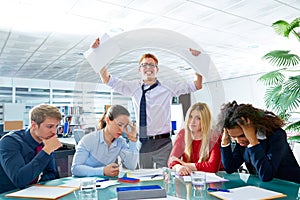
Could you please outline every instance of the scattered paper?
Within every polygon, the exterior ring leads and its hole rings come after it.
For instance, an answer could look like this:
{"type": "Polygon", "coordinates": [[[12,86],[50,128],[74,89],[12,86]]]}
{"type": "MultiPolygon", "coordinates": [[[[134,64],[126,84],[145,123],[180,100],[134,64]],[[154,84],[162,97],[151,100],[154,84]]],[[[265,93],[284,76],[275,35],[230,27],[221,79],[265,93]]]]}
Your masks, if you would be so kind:
{"type": "Polygon", "coordinates": [[[142,181],[152,181],[159,180],[163,180],[163,176],[162,175],[159,175],[155,176],[147,176],[139,177],[139,180],[142,181]]]}
{"type": "Polygon", "coordinates": [[[244,181],[246,183],[247,183],[249,178],[250,178],[250,174],[243,173],[239,173],[239,175],[240,179],[244,181]]]}
{"type": "Polygon", "coordinates": [[[160,175],[162,176],[163,171],[161,170],[163,169],[137,169],[139,170],[129,171],[127,172],[127,176],[130,177],[138,178],[143,177],[150,177],[160,175]]]}
{"type": "Polygon", "coordinates": [[[140,180],[141,181],[150,181],[159,180],[163,180],[163,174],[162,169],[137,169],[139,170],[127,171],[126,174],[127,176],[132,178],[136,178],[140,180]]]}
{"type": "Polygon", "coordinates": [[[121,184],[116,180],[107,180],[109,181],[105,181],[97,183],[96,184],[96,189],[103,189],[113,185],[116,185],[121,184]]]}
{"type": "MultiPolygon", "coordinates": [[[[96,188],[99,189],[103,189],[113,185],[121,184],[116,180],[105,180],[107,179],[97,177],[97,178],[94,179],[99,180],[103,180],[105,181],[96,182],[96,188]]],[[[69,187],[74,187],[78,189],[80,186],[80,181],[84,179],[90,179],[90,177],[86,178],[79,178],[73,179],[66,181],[62,182],[64,183],[58,186],[69,187]]]]}
{"type": "MultiPolygon", "coordinates": [[[[221,182],[229,181],[226,179],[222,178],[218,176],[214,173],[212,173],[206,172],[206,183],[210,183],[221,182]]],[[[183,179],[184,182],[191,182],[191,176],[181,176],[177,174],[176,173],[176,177],[182,179],[183,179]]]]}
{"type": "Polygon", "coordinates": [[[209,194],[210,194],[217,197],[221,199],[228,200],[232,200],[251,199],[272,199],[286,197],[286,195],[281,193],[265,189],[254,186],[243,186],[245,187],[240,187],[232,189],[228,189],[231,191],[229,192],[209,192],[209,194]]]}
{"type": "Polygon", "coordinates": [[[96,73],[100,73],[99,72],[102,67],[107,65],[115,56],[119,54],[120,50],[119,46],[113,41],[115,40],[110,39],[108,35],[106,34],[104,34],[100,39],[100,44],[98,48],[91,48],[84,52],[84,56],[92,67],[96,73]]]}
{"type": "Polygon", "coordinates": [[[39,185],[36,185],[11,193],[4,195],[7,197],[15,197],[30,198],[49,199],[56,199],[66,195],[76,190],[76,188],[70,187],[49,186],[47,186],[39,185]]]}

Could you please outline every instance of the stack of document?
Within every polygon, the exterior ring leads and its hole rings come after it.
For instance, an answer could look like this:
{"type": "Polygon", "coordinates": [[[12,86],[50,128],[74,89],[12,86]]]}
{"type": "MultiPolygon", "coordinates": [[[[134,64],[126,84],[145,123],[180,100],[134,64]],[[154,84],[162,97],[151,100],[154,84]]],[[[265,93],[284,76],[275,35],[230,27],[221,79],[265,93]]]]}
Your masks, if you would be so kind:
{"type": "Polygon", "coordinates": [[[141,181],[161,180],[163,179],[163,175],[162,174],[163,170],[161,169],[137,169],[139,170],[127,171],[126,174],[128,177],[137,178],[141,181]]]}
{"type": "MultiPolygon", "coordinates": [[[[103,178],[97,177],[96,180],[96,189],[103,189],[113,185],[121,184],[116,180],[110,180],[107,178],[103,178]]],[[[59,186],[66,187],[74,187],[79,188],[81,179],[82,180],[86,178],[77,178],[75,179],[71,179],[66,181],[62,184],[59,186]]]]}

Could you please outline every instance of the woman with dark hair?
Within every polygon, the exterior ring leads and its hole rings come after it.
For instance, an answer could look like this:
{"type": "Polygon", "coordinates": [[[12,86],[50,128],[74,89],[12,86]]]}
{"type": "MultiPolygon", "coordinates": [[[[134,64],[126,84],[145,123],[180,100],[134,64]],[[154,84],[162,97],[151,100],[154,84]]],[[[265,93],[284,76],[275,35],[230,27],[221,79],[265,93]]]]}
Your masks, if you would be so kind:
{"type": "Polygon", "coordinates": [[[257,174],[262,181],[270,181],[274,178],[277,178],[300,183],[300,168],[287,141],[287,137],[286,133],[282,128],[285,124],[283,120],[270,111],[266,111],[254,107],[250,104],[239,104],[235,101],[222,105],[218,125],[223,131],[221,146],[222,162],[227,173],[234,173],[244,162],[250,174],[257,174]],[[231,144],[235,143],[235,145],[232,152],[231,144]]]}
{"type": "Polygon", "coordinates": [[[113,105],[105,112],[99,122],[99,130],[95,132],[86,135],[81,139],[76,147],[76,151],[73,160],[71,169],[74,176],[117,176],[119,172],[119,167],[117,163],[117,157],[120,156],[122,162],[125,167],[132,170],[136,168],[139,157],[139,150],[137,146],[136,129],[129,120],[130,115],[127,109],[120,105],[113,105]],[[130,141],[127,143],[125,138],[121,136],[124,131],[130,141]],[[128,125],[130,129],[129,131],[128,125]]]}
{"type": "Polygon", "coordinates": [[[204,103],[199,102],[192,105],[187,112],[186,116],[185,121],[184,129],[180,130],[174,142],[174,145],[170,155],[168,166],[173,169],[180,175],[189,175],[193,171],[197,171],[216,172],[220,169],[221,165],[221,160],[220,145],[221,141],[220,132],[213,131],[212,127],[213,123],[212,115],[208,106],[204,103]]]}

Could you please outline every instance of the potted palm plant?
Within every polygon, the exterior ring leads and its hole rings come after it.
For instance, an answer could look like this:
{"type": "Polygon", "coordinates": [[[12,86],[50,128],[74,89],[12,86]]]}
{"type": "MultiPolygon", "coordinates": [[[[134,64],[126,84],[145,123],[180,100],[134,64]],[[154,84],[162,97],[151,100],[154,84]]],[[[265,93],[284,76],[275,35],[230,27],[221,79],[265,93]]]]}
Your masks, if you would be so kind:
{"type": "MultiPolygon", "coordinates": [[[[267,60],[271,64],[278,67],[278,69],[267,73],[261,76],[258,80],[266,85],[267,87],[264,99],[267,107],[275,112],[283,119],[289,122],[285,128],[285,130],[289,131],[293,131],[299,133],[287,139],[300,142],[300,122],[299,118],[295,120],[291,120],[293,115],[300,114],[300,67],[299,65],[300,61],[300,57],[289,50],[275,50],[270,52],[263,56],[263,59],[267,60]]],[[[272,26],[276,33],[284,37],[288,38],[292,36],[297,38],[299,42],[299,49],[300,47],[300,30],[298,29],[300,26],[300,17],[295,19],[290,23],[283,20],[280,20],[273,23],[272,26]]]]}

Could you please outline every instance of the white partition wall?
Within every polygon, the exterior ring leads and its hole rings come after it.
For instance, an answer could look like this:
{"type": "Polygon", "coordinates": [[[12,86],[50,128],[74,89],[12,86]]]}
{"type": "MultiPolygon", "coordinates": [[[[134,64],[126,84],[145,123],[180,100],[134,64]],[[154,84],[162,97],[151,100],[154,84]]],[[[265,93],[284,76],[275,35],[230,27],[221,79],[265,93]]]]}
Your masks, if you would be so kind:
{"type": "Polygon", "coordinates": [[[24,128],[24,123],[23,123],[25,107],[25,104],[17,103],[4,103],[3,106],[3,117],[4,127],[4,131],[8,131],[22,129],[24,128]]]}
{"type": "MultiPolygon", "coordinates": [[[[31,108],[37,104],[46,103],[52,104],[56,106],[61,110],[63,115],[76,115],[80,124],[92,125],[96,125],[105,108],[105,105],[118,104],[122,105],[128,108],[131,113],[133,113],[132,106],[128,106],[131,102],[131,98],[123,96],[110,90],[110,88],[103,84],[97,83],[68,82],[64,81],[54,81],[34,79],[33,80],[29,79],[13,78],[0,77],[0,124],[3,124],[3,103],[16,103],[25,105],[25,110],[23,119],[25,128],[28,124],[29,120],[28,117],[28,113],[31,108]]],[[[134,114],[131,115],[134,119],[134,114]]],[[[20,111],[18,108],[16,112],[20,111]]]]}
{"type": "MultiPolygon", "coordinates": [[[[29,80],[30,79],[15,79],[0,77],[0,93],[1,97],[0,108],[1,109],[2,103],[26,103],[26,110],[29,111],[30,107],[39,103],[51,103],[60,106],[79,106],[83,108],[85,119],[85,123],[97,123],[97,121],[104,110],[104,105],[115,104],[121,104],[128,108],[131,112],[132,121],[134,118],[133,108],[131,104],[131,98],[122,96],[110,90],[110,88],[105,85],[97,83],[77,83],[61,81],[29,80]]],[[[207,83],[203,83],[203,89],[192,94],[191,99],[192,104],[199,101],[207,103],[211,110],[215,119],[216,119],[222,104],[230,101],[235,100],[239,103],[250,103],[259,108],[265,108],[264,99],[265,87],[256,81],[261,75],[254,75],[240,78],[207,83]]],[[[24,114],[27,118],[27,113],[24,114]]]]}
{"type": "Polygon", "coordinates": [[[260,108],[265,109],[264,95],[266,88],[262,83],[257,82],[257,79],[262,75],[254,75],[252,76],[242,77],[234,79],[225,80],[203,84],[203,89],[197,92],[192,95],[192,103],[198,102],[198,101],[207,103],[211,110],[215,119],[219,113],[220,107],[223,103],[226,103],[235,100],[239,103],[247,103],[251,104],[256,107],[260,108]]]}

